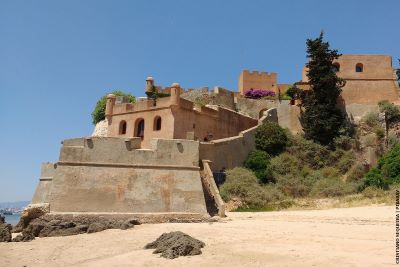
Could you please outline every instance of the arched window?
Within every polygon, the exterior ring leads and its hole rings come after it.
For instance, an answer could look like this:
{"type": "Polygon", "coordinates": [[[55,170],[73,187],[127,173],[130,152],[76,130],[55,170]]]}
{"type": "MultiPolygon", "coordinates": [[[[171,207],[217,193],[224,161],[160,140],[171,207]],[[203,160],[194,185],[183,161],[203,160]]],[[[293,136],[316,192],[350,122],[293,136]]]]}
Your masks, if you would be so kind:
{"type": "Polygon", "coordinates": [[[141,137],[143,140],[144,136],[144,129],[145,125],[144,123],[144,119],[140,118],[136,120],[135,125],[135,137],[141,137]]]}
{"type": "Polygon", "coordinates": [[[334,71],[335,72],[339,72],[340,70],[340,64],[336,62],[332,64],[334,65],[332,67],[334,71]]]}
{"type": "Polygon", "coordinates": [[[160,116],[156,116],[154,119],[153,128],[154,131],[158,131],[161,130],[161,118],[160,116]]]}
{"type": "Polygon", "coordinates": [[[357,63],[355,68],[356,72],[363,72],[363,64],[361,63],[357,63]]]}
{"type": "Polygon", "coordinates": [[[119,129],[119,134],[122,134],[120,135],[126,134],[127,125],[126,120],[125,122],[124,120],[120,122],[119,129]]]}

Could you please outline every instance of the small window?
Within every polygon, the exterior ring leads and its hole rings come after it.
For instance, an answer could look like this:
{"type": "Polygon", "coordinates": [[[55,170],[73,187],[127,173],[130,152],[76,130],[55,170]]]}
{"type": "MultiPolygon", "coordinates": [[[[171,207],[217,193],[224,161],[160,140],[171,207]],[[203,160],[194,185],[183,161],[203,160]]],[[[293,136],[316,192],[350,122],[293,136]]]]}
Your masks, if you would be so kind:
{"type": "Polygon", "coordinates": [[[339,72],[340,70],[340,64],[338,63],[333,63],[333,64],[332,68],[334,72],[339,72]]]}
{"type": "Polygon", "coordinates": [[[363,72],[363,64],[359,63],[357,64],[356,65],[356,72],[363,72]]]}
{"type": "Polygon", "coordinates": [[[153,129],[154,131],[158,131],[161,130],[161,118],[160,116],[156,116],[154,119],[153,129]]]}
{"type": "Polygon", "coordinates": [[[126,120],[125,122],[124,120],[120,122],[119,130],[119,134],[123,135],[126,134],[127,125],[126,120]]]}

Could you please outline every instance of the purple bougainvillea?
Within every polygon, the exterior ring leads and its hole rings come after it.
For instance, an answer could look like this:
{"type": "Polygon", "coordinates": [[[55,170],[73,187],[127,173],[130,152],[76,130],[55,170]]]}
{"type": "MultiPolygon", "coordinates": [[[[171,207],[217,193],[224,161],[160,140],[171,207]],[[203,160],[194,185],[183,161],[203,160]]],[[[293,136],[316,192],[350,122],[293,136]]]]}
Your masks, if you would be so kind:
{"type": "Polygon", "coordinates": [[[245,97],[248,98],[257,99],[265,97],[275,97],[276,93],[270,90],[256,89],[251,88],[250,90],[245,91],[245,97]]]}

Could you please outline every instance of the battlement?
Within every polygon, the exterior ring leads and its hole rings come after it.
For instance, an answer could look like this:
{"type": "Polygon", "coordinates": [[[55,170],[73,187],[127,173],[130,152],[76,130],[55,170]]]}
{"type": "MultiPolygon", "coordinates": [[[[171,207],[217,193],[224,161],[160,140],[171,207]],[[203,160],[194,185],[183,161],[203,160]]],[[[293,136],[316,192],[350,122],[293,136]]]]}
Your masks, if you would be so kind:
{"type": "Polygon", "coordinates": [[[248,77],[252,76],[255,77],[269,77],[273,78],[277,77],[277,73],[273,72],[266,72],[260,71],[262,72],[256,71],[243,70],[241,74],[248,77]]]}
{"type": "Polygon", "coordinates": [[[253,89],[257,89],[270,90],[275,92],[276,94],[279,91],[277,83],[277,73],[271,72],[262,72],[245,70],[240,73],[238,86],[239,92],[239,93],[243,95],[247,90],[253,89]]]}
{"type": "Polygon", "coordinates": [[[198,167],[199,160],[198,151],[198,142],[189,140],[169,139],[152,139],[150,149],[141,149],[141,138],[137,137],[129,138],[107,137],[90,137],[86,138],[77,138],[64,140],[61,150],[58,165],[83,165],[106,166],[118,166],[145,167],[149,168],[154,167],[166,166],[172,168],[181,168],[185,167],[189,168],[198,167]]]}

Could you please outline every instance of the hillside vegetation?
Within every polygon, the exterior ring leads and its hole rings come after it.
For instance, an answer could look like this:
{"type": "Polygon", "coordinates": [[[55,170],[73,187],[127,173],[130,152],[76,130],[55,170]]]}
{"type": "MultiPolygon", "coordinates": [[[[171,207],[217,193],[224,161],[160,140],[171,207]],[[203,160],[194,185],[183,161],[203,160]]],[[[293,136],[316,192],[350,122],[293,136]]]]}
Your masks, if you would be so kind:
{"type": "Polygon", "coordinates": [[[256,130],[256,149],[249,154],[244,166],[227,171],[226,181],[220,188],[223,199],[228,202],[230,207],[237,210],[269,210],[293,207],[314,207],[322,199],[328,199],[332,205],[353,205],[371,203],[387,203],[393,201],[394,197],[389,197],[400,182],[400,145],[393,141],[387,149],[384,148],[384,139],[379,131],[373,132],[377,124],[369,126],[371,114],[367,114],[357,129],[357,133],[354,137],[340,136],[334,140],[334,147],[321,145],[306,139],[301,135],[292,135],[274,122],[267,122],[256,130]],[[375,169],[365,162],[362,154],[365,147],[359,139],[367,130],[375,136],[375,145],[377,153],[384,153],[375,169]]]}

